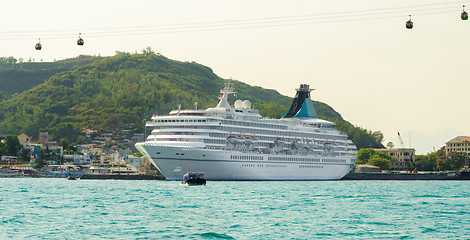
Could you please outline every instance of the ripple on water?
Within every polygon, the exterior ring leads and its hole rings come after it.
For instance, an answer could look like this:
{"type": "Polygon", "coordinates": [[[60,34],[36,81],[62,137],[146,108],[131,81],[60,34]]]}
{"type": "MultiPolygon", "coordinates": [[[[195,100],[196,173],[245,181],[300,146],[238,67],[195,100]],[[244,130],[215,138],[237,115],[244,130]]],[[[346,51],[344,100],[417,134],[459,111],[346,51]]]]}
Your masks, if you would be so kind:
{"type": "Polygon", "coordinates": [[[198,233],[193,235],[195,236],[202,237],[204,239],[236,239],[228,235],[219,233],[211,232],[206,232],[204,233],[198,233]]]}

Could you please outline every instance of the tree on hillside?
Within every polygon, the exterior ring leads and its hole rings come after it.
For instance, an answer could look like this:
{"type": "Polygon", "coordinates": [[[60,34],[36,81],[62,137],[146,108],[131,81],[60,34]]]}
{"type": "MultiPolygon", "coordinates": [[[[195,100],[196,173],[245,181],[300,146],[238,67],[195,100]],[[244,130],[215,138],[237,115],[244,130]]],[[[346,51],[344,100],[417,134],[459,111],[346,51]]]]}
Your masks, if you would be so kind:
{"type": "Polygon", "coordinates": [[[465,155],[462,153],[451,152],[447,154],[444,146],[442,148],[435,152],[429,153],[425,155],[416,155],[414,162],[410,164],[410,169],[416,169],[419,171],[436,171],[440,170],[441,171],[458,170],[465,165],[465,155]]]}
{"type": "Polygon", "coordinates": [[[391,160],[378,155],[374,155],[371,160],[371,165],[379,167],[382,170],[389,170],[390,168],[390,164],[391,160]]]}
{"type": "Polygon", "coordinates": [[[376,151],[371,148],[363,148],[359,150],[357,155],[356,164],[368,164],[379,167],[383,170],[389,170],[390,168],[390,162],[394,159],[388,155],[388,154],[376,151]]]}
{"type": "Polygon", "coordinates": [[[6,143],[0,142],[0,156],[7,155],[6,152],[7,152],[6,149],[6,143]]]}
{"type": "Polygon", "coordinates": [[[458,170],[464,166],[465,164],[465,155],[464,153],[450,152],[449,155],[440,162],[441,168],[441,170],[458,170]]]}
{"type": "Polygon", "coordinates": [[[21,144],[19,143],[18,136],[11,135],[7,135],[9,136],[6,136],[6,146],[7,154],[9,155],[16,156],[17,154],[22,148],[21,144]]]}
{"type": "Polygon", "coordinates": [[[415,161],[410,163],[410,169],[420,171],[433,171],[437,170],[436,154],[434,153],[429,153],[426,155],[416,155],[415,157],[415,161]]]}

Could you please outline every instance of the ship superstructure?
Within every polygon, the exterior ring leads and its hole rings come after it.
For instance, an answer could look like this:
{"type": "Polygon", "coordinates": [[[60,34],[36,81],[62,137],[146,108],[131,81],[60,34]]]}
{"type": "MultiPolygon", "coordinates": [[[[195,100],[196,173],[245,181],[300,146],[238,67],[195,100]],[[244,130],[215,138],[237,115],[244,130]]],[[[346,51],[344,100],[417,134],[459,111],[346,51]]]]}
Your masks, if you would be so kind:
{"type": "Polygon", "coordinates": [[[184,174],[188,172],[204,172],[206,180],[338,180],[351,170],[355,162],[357,149],[347,136],[336,129],[334,123],[318,118],[311,100],[309,85],[303,83],[298,90],[292,105],[282,119],[273,119],[263,118],[256,109],[252,109],[250,101],[236,100],[233,108],[228,102],[228,96],[235,93],[233,89],[233,83],[227,82],[221,92],[220,100],[216,107],[202,110],[194,109],[183,110],[179,108],[168,115],[153,116],[146,126],[152,130],[145,142],[137,143],[136,148],[144,154],[163,174],[167,180],[181,180],[184,174]]]}

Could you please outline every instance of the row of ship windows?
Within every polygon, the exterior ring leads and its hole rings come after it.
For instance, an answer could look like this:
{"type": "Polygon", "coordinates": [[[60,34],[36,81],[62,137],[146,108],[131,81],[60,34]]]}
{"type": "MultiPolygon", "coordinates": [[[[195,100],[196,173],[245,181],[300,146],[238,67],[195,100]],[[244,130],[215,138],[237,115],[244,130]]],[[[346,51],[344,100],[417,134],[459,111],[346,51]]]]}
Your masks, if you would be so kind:
{"type": "Polygon", "coordinates": [[[241,167],[279,167],[284,168],[287,166],[285,165],[277,165],[265,164],[267,165],[261,164],[242,164],[241,167]]]}
{"type": "Polygon", "coordinates": [[[343,159],[322,159],[322,162],[337,163],[346,163],[347,161],[343,159]]]}
{"type": "Polygon", "coordinates": [[[264,124],[252,122],[238,121],[226,120],[222,120],[223,124],[232,125],[245,126],[259,128],[267,128],[282,129],[286,130],[288,126],[269,124],[264,124]]]}
{"type": "MultiPolygon", "coordinates": [[[[267,165],[259,164],[242,164],[241,167],[279,167],[284,168],[287,166],[285,165],[273,165],[265,164],[267,165]]],[[[314,165],[299,165],[299,168],[320,168],[318,169],[324,168],[324,166],[314,165]]]]}
{"type": "Polygon", "coordinates": [[[311,162],[320,162],[320,159],[301,158],[293,158],[277,157],[268,157],[268,160],[287,161],[294,161],[311,162]]]}
{"type": "Polygon", "coordinates": [[[299,168],[324,168],[324,166],[312,165],[299,165],[299,168]]]}
{"type": "MultiPolygon", "coordinates": [[[[234,132],[245,133],[249,135],[252,134],[258,134],[256,135],[263,134],[267,135],[284,136],[290,136],[302,138],[307,138],[312,137],[312,133],[310,132],[300,132],[278,131],[272,130],[256,129],[250,128],[230,127],[226,127],[223,129],[227,131],[234,132]]],[[[337,136],[327,135],[321,136],[323,135],[317,135],[318,137],[323,138],[327,138],[331,140],[337,140],[341,138],[337,136]]],[[[219,137],[223,137],[225,136],[221,136],[219,137]]]]}
{"type": "MultiPolygon", "coordinates": [[[[209,143],[224,144],[225,142],[225,140],[210,139],[204,139],[205,143],[209,143]]],[[[230,135],[223,133],[209,133],[209,136],[212,137],[225,138],[229,136],[231,136],[230,135]]],[[[259,139],[260,140],[273,141],[277,138],[273,136],[261,136],[259,135],[255,137],[259,139]]],[[[321,144],[322,144],[327,141],[324,139],[322,140],[316,140],[316,143],[321,144]]],[[[292,139],[287,138],[286,141],[292,141],[293,137],[292,139]]]]}
{"type": "MultiPolygon", "coordinates": [[[[235,127],[227,127],[222,130],[235,133],[239,133],[246,136],[256,135],[257,138],[261,140],[273,140],[273,136],[281,136],[285,137],[290,136],[292,137],[285,140],[291,141],[295,138],[308,138],[306,139],[312,138],[312,133],[296,132],[290,132],[278,131],[258,129],[241,128],[235,127]],[[272,136],[262,136],[259,134],[270,135],[272,136]]],[[[337,140],[344,141],[345,139],[344,137],[336,135],[322,135],[318,134],[317,137],[327,139],[331,141],[337,140]]],[[[214,137],[225,138],[229,136],[225,133],[209,133],[209,137],[214,137]]]]}
{"type": "MultiPolygon", "coordinates": [[[[275,157],[269,157],[268,160],[272,160],[287,161],[294,161],[313,162],[320,162],[320,160],[319,159],[301,158],[293,158],[275,157]]],[[[322,159],[321,162],[332,163],[346,163],[347,161],[348,160],[340,159],[322,159]]]]}
{"type": "Polygon", "coordinates": [[[245,156],[231,155],[231,159],[234,160],[263,160],[263,157],[261,156],[245,156]]]}
{"type": "Polygon", "coordinates": [[[159,123],[176,122],[206,122],[206,120],[204,119],[200,120],[202,119],[174,119],[170,120],[155,120],[155,122],[159,123]]]}
{"type": "MultiPolygon", "coordinates": [[[[269,162],[270,161],[288,161],[292,162],[296,161],[307,162],[320,162],[320,159],[302,158],[281,157],[268,157],[269,162]]],[[[263,160],[263,156],[245,156],[231,155],[231,159],[234,160],[263,160]]],[[[328,163],[345,163],[348,161],[344,159],[322,159],[321,162],[328,163]]]]}
{"type": "Polygon", "coordinates": [[[226,140],[224,139],[225,140],[211,139],[204,139],[204,143],[217,144],[226,144],[226,140]]]}
{"type": "MultiPolygon", "coordinates": [[[[301,138],[311,138],[313,133],[291,132],[279,131],[259,129],[244,128],[234,127],[224,127],[223,130],[225,131],[243,134],[244,135],[251,135],[258,134],[256,135],[262,134],[274,136],[289,136],[301,138]]],[[[317,135],[317,137],[322,138],[326,138],[330,140],[344,140],[342,136],[328,135],[317,135]]],[[[209,136],[213,137],[217,137],[224,138],[228,137],[229,135],[225,133],[209,133],[209,136]]],[[[218,128],[214,126],[206,127],[195,127],[191,126],[187,128],[196,129],[215,129],[218,128]]],[[[172,134],[177,135],[184,134],[190,135],[187,133],[168,133],[162,132],[157,135],[168,135],[172,134]]],[[[272,140],[272,137],[256,136],[261,140],[272,140]]],[[[155,120],[160,122],[169,121],[183,121],[185,120],[155,120]]],[[[162,127],[156,127],[156,129],[162,129],[167,127],[160,126],[162,127]]],[[[207,120],[197,120],[204,122],[207,120]]],[[[184,128],[187,126],[182,126],[180,127],[184,128]]],[[[189,134],[194,136],[194,133],[189,134]]],[[[292,141],[293,137],[292,139],[286,139],[292,141]]],[[[187,121],[191,120],[186,120],[187,121]]]]}

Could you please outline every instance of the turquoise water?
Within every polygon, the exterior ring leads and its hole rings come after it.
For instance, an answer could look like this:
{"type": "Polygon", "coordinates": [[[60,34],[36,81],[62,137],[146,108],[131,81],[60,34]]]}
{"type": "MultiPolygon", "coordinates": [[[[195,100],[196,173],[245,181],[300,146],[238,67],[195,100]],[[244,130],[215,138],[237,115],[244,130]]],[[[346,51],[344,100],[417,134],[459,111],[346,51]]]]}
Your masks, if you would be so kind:
{"type": "Polygon", "coordinates": [[[68,181],[64,179],[0,179],[0,239],[470,239],[470,181],[333,181],[311,182],[208,182],[206,186],[184,186],[177,182],[155,181],[86,180],[68,181]]]}

